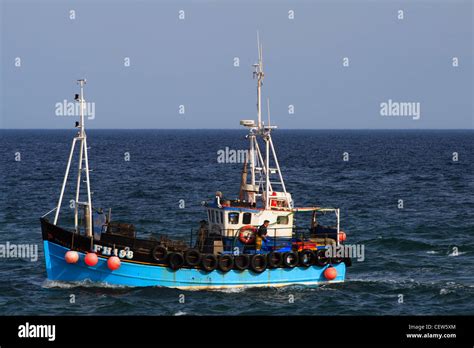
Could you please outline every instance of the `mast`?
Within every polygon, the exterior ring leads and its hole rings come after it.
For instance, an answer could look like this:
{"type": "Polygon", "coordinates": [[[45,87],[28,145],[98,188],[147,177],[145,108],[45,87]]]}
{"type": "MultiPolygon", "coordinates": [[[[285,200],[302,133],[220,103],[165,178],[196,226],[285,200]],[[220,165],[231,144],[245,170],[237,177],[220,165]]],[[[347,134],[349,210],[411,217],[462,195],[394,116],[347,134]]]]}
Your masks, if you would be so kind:
{"type": "Polygon", "coordinates": [[[254,69],[253,76],[254,79],[257,78],[257,127],[253,129],[250,129],[249,137],[250,143],[250,153],[249,155],[250,159],[251,177],[251,184],[254,185],[256,184],[255,176],[256,174],[256,163],[257,161],[255,151],[259,151],[258,148],[258,143],[256,143],[256,133],[259,134],[262,129],[261,110],[262,112],[261,101],[261,88],[263,84],[264,75],[263,68],[263,48],[260,42],[259,37],[259,33],[257,30],[257,43],[258,59],[258,63],[253,64],[254,69]]]}
{"type": "Polygon", "coordinates": [[[76,233],[79,233],[79,205],[84,206],[85,210],[85,222],[86,226],[85,231],[87,236],[91,237],[93,233],[92,224],[92,208],[90,184],[88,156],[87,137],[85,130],[84,113],[85,106],[84,91],[85,79],[76,80],[80,86],[80,94],[75,94],[75,100],[80,103],[80,118],[79,122],[76,122],[76,126],[79,130],[75,137],[74,137],[69,158],[64,177],[63,182],[54,220],[54,224],[56,225],[58,220],[65,189],[75,148],[76,143],[80,142],[79,154],[75,201],[74,209],[75,211],[74,215],[75,229],[76,233]],[[82,177],[82,173],[85,169],[87,196],[87,202],[79,202],[82,177]]]}
{"type": "Polygon", "coordinates": [[[257,123],[252,120],[242,120],[240,124],[250,129],[248,136],[250,144],[249,156],[251,183],[253,188],[257,184],[256,175],[259,174],[260,178],[258,182],[258,190],[256,194],[248,192],[248,198],[250,202],[253,202],[254,195],[261,198],[265,209],[270,209],[270,195],[273,191],[272,185],[280,185],[285,197],[288,207],[292,208],[292,201],[287,194],[280,168],[271,136],[271,131],[277,126],[270,126],[270,111],[269,102],[267,99],[268,123],[266,127],[262,121],[262,108],[261,104],[262,94],[262,88],[264,76],[263,65],[263,47],[260,43],[259,34],[257,31],[258,63],[253,64],[254,69],[253,78],[257,80],[257,123]],[[258,142],[257,137],[263,138],[264,144],[265,158],[263,158],[258,142]],[[278,181],[270,181],[271,174],[278,174],[278,181]],[[270,158],[273,157],[274,167],[270,168],[270,158]],[[260,188],[264,193],[260,193],[260,188]]]}

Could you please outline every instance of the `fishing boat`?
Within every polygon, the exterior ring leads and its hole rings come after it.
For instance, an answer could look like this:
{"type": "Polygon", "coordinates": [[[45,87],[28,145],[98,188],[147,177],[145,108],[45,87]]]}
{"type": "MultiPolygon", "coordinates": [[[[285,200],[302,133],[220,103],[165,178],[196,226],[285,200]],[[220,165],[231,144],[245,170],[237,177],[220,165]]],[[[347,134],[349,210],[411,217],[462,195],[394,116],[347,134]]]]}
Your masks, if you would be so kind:
{"type": "Polygon", "coordinates": [[[200,223],[200,227],[182,239],[162,235],[158,238],[146,238],[138,236],[133,224],[112,221],[111,210],[94,209],[91,197],[87,139],[84,116],[84,95],[85,79],[78,80],[81,92],[75,95],[76,102],[80,104],[80,119],[75,123],[78,133],[74,136],[57,206],[40,218],[41,223],[47,278],[54,281],[76,282],[87,281],[126,286],[154,286],[194,290],[251,287],[277,287],[291,285],[310,285],[345,281],[346,266],[351,265],[351,259],[332,252],[343,245],[347,235],[340,229],[340,212],[339,208],[309,207],[295,207],[292,196],[285,185],[272,138],[272,133],[277,127],[270,124],[269,103],[267,125],[262,120],[262,84],[264,77],[262,47],[257,39],[258,53],[258,63],[254,64],[253,75],[257,82],[257,120],[243,120],[239,123],[248,130],[249,151],[241,172],[239,193],[237,198],[226,198],[219,190],[210,200],[202,203],[207,216],[200,223]],[[79,151],[74,206],[74,226],[65,226],[59,223],[61,208],[76,147],[79,151]],[[298,214],[311,216],[306,227],[297,227],[295,221],[298,214]],[[320,222],[321,215],[334,215],[335,221],[332,226],[323,226],[320,222]],[[80,188],[84,181],[86,187],[85,200],[80,188]]]}

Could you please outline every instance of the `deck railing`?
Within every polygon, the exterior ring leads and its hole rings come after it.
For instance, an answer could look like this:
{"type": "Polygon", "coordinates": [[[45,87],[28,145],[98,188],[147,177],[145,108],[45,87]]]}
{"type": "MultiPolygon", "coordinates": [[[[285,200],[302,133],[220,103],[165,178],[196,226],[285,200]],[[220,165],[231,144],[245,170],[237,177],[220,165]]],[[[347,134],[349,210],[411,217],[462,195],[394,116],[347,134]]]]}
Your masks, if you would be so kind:
{"type": "MultiPolygon", "coordinates": [[[[203,231],[191,229],[189,237],[189,244],[191,248],[195,248],[202,252],[213,253],[216,241],[222,243],[222,251],[225,253],[244,253],[249,251],[253,251],[257,252],[255,243],[247,244],[240,242],[239,237],[240,230],[221,230],[220,233],[210,233],[205,229],[203,231]],[[224,235],[232,235],[233,232],[233,237],[224,237],[224,235]],[[200,232],[204,235],[199,236],[200,232]]],[[[305,228],[293,226],[293,230],[292,237],[278,237],[278,230],[284,228],[267,228],[267,241],[262,243],[262,247],[260,252],[267,252],[284,248],[288,248],[292,249],[294,242],[299,242],[298,248],[305,248],[305,244],[315,245],[314,241],[308,240],[314,237],[310,228],[305,228]]],[[[315,238],[329,239],[331,235],[327,234],[318,234],[315,238]]]]}

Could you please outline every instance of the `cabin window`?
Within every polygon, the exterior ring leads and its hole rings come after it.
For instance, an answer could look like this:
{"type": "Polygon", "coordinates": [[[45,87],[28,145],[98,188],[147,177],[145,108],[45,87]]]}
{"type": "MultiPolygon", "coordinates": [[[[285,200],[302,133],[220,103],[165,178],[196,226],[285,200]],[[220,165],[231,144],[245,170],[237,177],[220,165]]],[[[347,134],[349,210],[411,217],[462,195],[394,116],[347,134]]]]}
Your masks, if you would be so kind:
{"type": "Polygon", "coordinates": [[[238,224],[239,222],[239,213],[233,212],[232,212],[228,214],[228,222],[231,224],[238,224]]]}
{"type": "Polygon", "coordinates": [[[279,224],[286,225],[288,224],[288,216],[279,216],[277,218],[277,222],[275,223],[279,224]]]}
{"type": "Polygon", "coordinates": [[[213,212],[213,223],[217,223],[217,213],[214,209],[213,212]]]}
{"type": "Polygon", "coordinates": [[[220,215],[220,220],[223,225],[224,223],[224,214],[221,210],[220,215]]]}
{"type": "Polygon", "coordinates": [[[211,210],[209,210],[207,211],[208,215],[208,221],[211,222],[212,222],[211,219],[211,210]]]}
{"type": "Polygon", "coordinates": [[[247,224],[245,225],[251,224],[252,214],[250,213],[244,213],[243,216],[243,224],[247,224]]]}

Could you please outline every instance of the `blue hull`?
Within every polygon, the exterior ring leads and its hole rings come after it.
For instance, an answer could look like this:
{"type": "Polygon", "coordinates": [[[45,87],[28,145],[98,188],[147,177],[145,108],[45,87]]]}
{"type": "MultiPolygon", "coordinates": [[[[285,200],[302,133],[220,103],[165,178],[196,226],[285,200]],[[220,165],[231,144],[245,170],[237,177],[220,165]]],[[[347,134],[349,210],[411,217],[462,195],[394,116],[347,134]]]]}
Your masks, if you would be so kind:
{"type": "Polygon", "coordinates": [[[173,271],[166,267],[129,262],[122,260],[121,267],[113,272],[107,268],[107,258],[100,257],[97,265],[93,267],[87,266],[84,262],[85,254],[79,252],[80,258],[76,264],[69,264],[65,262],[64,256],[68,249],[48,241],[44,241],[44,252],[48,279],[62,281],[82,281],[87,280],[115,285],[139,287],[148,286],[156,286],[191,290],[236,288],[247,287],[277,287],[297,284],[302,285],[312,285],[324,283],[344,282],[346,266],[343,262],[334,266],[337,271],[337,277],[331,281],[326,280],[322,272],[329,266],[321,267],[315,266],[305,267],[268,269],[258,274],[248,270],[242,271],[232,270],[226,273],[217,270],[209,273],[199,269],[191,269],[183,268],[177,271],[173,271]]]}

